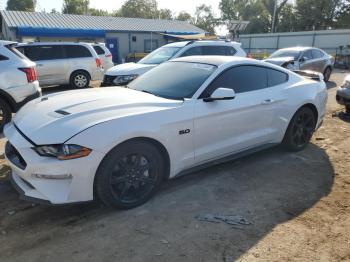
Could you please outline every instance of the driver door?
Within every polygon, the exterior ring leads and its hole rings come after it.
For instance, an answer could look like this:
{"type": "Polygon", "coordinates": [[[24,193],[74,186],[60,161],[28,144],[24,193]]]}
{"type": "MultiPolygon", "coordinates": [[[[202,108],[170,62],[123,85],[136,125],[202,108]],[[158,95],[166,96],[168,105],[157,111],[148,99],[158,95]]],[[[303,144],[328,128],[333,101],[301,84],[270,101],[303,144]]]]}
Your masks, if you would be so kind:
{"type": "Polygon", "coordinates": [[[225,71],[214,80],[196,102],[195,109],[194,127],[195,131],[194,141],[195,145],[195,163],[197,164],[242,151],[271,141],[274,134],[274,130],[272,126],[272,121],[275,113],[274,106],[274,101],[270,90],[267,86],[267,72],[263,67],[251,66],[238,66],[225,71]],[[216,89],[221,87],[234,89],[236,94],[233,100],[221,100],[210,102],[205,102],[202,98],[210,96],[216,89]]]}
{"type": "Polygon", "coordinates": [[[300,63],[300,70],[308,70],[317,71],[315,65],[315,60],[313,59],[312,50],[307,50],[303,52],[302,57],[301,55],[302,61],[300,63]]]}

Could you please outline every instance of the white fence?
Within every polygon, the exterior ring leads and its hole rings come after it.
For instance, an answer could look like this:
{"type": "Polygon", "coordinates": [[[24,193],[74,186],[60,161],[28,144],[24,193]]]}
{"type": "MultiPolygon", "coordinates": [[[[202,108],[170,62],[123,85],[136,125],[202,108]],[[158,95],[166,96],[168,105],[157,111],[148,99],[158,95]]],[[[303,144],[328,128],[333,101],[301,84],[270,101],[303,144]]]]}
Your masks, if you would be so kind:
{"type": "Polygon", "coordinates": [[[333,30],[315,31],[295,32],[267,34],[260,34],[240,35],[239,40],[246,52],[255,54],[264,53],[269,54],[273,52],[278,49],[283,48],[295,46],[311,46],[320,48],[327,52],[331,54],[335,54],[337,49],[339,46],[350,45],[350,29],[344,29],[342,30],[333,30]]]}

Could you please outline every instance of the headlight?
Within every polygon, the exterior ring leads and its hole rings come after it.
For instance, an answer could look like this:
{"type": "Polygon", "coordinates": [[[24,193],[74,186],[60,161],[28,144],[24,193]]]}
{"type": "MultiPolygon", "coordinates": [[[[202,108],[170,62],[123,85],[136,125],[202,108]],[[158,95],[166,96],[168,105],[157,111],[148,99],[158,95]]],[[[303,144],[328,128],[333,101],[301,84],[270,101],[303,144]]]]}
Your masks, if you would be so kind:
{"type": "Polygon", "coordinates": [[[50,157],[54,157],[60,160],[65,160],[78,158],[88,156],[91,152],[92,150],[83,146],[67,144],[58,144],[56,145],[45,145],[34,147],[33,146],[33,150],[37,152],[40,156],[50,157]]]}
{"type": "Polygon", "coordinates": [[[350,89],[350,81],[344,81],[343,85],[340,87],[350,89]]]}
{"type": "Polygon", "coordinates": [[[125,85],[137,78],[139,76],[136,74],[132,74],[134,75],[127,75],[117,76],[113,82],[114,84],[119,85],[125,85]]]}

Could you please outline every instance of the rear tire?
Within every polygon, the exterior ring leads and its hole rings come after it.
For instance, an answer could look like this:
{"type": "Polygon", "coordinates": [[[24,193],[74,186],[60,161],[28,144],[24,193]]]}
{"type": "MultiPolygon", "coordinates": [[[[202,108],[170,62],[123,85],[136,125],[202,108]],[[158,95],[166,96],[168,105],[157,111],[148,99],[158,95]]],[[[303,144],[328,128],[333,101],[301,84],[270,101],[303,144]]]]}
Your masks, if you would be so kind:
{"type": "Polygon", "coordinates": [[[165,166],[163,158],[158,149],[152,144],[142,140],[137,140],[126,142],[116,147],[110,151],[101,163],[96,174],[95,187],[97,195],[101,199],[103,203],[109,206],[121,209],[129,209],[141,205],[150,199],[158,189],[165,174],[165,166]]]}
{"type": "Polygon", "coordinates": [[[73,73],[70,78],[70,86],[76,89],[85,88],[89,87],[90,81],[90,76],[87,72],[83,71],[77,71],[73,73]]]}
{"type": "Polygon", "coordinates": [[[324,72],[323,74],[324,78],[324,81],[327,82],[329,81],[332,71],[330,67],[327,67],[324,72]]]}
{"type": "Polygon", "coordinates": [[[285,146],[287,150],[297,152],[295,151],[300,151],[304,149],[309,143],[314,132],[316,125],[316,119],[314,113],[310,108],[306,107],[301,107],[295,114],[290,122],[285,135],[284,139],[282,143],[285,146]]]}
{"type": "Polygon", "coordinates": [[[7,123],[11,121],[12,117],[12,113],[11,109],[9,105],[6,101],[1,98],[0,99],[0,132],[2,132],[4,127],[7,123]]]}

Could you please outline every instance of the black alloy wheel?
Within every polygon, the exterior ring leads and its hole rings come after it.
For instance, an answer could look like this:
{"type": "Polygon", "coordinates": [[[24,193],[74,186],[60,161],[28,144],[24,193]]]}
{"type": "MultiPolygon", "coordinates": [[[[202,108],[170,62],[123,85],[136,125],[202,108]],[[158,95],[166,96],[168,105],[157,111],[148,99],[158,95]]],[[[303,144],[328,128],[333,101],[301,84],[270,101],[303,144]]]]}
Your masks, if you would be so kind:
{"type": "Polygon", "coordinates": [[[289,150],[295,151],[299,151],[303,149],[307,146],[311,139],[315,129],[316,121],[314,113],[311,109],[307,107],[303,107],[296,112],[291,121],[288,127],[283,143],[289,150]]]}

